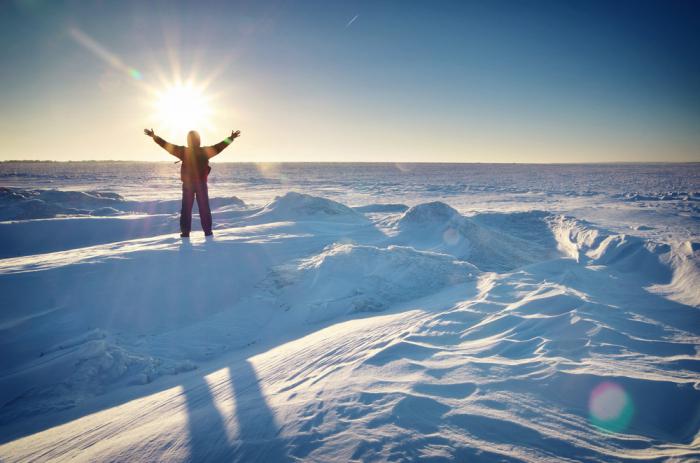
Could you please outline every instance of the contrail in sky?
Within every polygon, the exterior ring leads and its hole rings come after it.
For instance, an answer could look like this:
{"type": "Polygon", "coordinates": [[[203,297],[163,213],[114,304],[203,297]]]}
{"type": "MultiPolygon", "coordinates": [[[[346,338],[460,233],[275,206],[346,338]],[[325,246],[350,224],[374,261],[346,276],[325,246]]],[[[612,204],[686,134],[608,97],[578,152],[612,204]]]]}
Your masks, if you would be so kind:
{"type": "Polygon", "coordinates": [[[347,28],[354,23],[356,19],[357,20],[359,16],[359,14],[357,14],[346,24],[345,28],[347,28]]]}

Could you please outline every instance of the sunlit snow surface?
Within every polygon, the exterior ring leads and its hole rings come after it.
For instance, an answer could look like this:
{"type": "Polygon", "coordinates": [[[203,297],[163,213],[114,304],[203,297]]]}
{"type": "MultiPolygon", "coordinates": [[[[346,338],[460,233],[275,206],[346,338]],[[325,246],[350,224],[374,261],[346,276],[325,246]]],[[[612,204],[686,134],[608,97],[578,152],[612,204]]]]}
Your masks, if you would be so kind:
{"type": "Polygon", "coordinates": [[[195,218],[193,239],[183,242],[178,235],[179,184],[176,165],[167,163],[0,163],[0,461],[588,461],[691,460],[700,458],[700,164],[595,165],[215,164],[210,183],[216,238],[205,242],[195,218]]]}

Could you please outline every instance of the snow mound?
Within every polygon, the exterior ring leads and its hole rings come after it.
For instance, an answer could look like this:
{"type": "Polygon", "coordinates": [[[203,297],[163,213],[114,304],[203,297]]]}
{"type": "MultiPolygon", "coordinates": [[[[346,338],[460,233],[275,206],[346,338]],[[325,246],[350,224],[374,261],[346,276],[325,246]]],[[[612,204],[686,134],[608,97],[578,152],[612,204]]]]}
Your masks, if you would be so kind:
{"type": "Polygon", "coordinates": [[[537,211],[513,214],[487,214],[483,216],[465,217],[447,204],[440,202],[430,202],[411,207],[398,221],[396,225],[398,232],[392,239],[393,243],[431,251],[445,253],[470,262],[485,271],[505,271],[554,257],[555,253],[549,244],[551,233],[545,220],[548,214],[537,211]]]}
{"type": "Polygon", "coordinates": [[[425,203],[414,206],[407,210],[399,222],[399,228],[403,228],[430,225],[441,224],[453,222],[461,222],[462,216],[455,209],[444,203],[436,202],[425,203]]]}
{"type": "Polygon", "coordinates": [[[299,221],[306,220],[333,220],[359,222],[366,222],[366,218],[351,208],[338,202],[329,199],[296,192],[289,192],[282,196],[278,196],[253,217],[259,219],[284,221],[285,220],[299,221]]]}
{"type": "Polygon", "coordinates": [[[318,254],[275,269],[270,281],[275,297],[280,300],[290,301],[290,308],[301,313],[308,322],[324,321],[340,316],[358,312],[374,312],[384,310],[393,304],[426,296],[449,286],[456,285],[472,280],[479,272],[477,268],[466,262],[458,261],[450,256],[421,251],[399,246],[380,247],[348,244],[333,244],[318,254]]]}

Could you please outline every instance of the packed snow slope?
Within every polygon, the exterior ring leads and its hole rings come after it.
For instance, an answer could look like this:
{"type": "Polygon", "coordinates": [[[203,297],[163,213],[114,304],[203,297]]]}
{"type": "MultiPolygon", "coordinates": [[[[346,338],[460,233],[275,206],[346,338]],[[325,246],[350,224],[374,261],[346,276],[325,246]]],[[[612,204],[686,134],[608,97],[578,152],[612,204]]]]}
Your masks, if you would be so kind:
{"type": "Polygon", "coordinates": [[[0,461],[529,461],[687,461],[700,458],[700,240],[696,235],[658,241],[643,235],[620,233],[565,214],[539,210],[463,214],[444,202],[343,204],[321,196],[288,192],[259,207],[231,197],[214,201],[215,239],[196,236],[183,242],[177,235],[176,203],[129,200],[105,193],[6,189],[14,204],[1,210],[0,234],[15,240],[0,247],[0,461]],[[58,209],[80,209],[66,216],[39,213],[58,209]]]}

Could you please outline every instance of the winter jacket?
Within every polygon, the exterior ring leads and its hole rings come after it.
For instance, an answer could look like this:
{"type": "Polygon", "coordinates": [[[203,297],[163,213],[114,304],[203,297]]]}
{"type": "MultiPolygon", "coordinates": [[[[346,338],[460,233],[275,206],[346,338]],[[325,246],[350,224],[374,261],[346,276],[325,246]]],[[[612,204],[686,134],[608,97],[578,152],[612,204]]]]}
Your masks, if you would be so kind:
{"type": "Polygon", "coordinates": [[[209,163],[209,159],[218,154],[230,144],[232,141],[229,137],[214,145],[206,147],[188,147],[171,144],[159,136],[155,136],[154,141],[170,153],[182,161],[181,170],[181,178],[184,183],[206,182],[208,175],[211,170],[209,163]]]}

